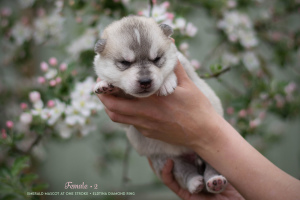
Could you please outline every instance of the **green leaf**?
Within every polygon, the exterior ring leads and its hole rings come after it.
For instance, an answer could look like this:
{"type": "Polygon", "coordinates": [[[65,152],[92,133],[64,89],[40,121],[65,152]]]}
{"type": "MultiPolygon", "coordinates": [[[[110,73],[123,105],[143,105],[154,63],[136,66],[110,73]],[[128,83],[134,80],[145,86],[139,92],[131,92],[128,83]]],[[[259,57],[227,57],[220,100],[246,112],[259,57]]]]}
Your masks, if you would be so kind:
{"type": "Polygon", "coordinates": [[[27,175],[23,175],[20,179],[21,182],[23,183],[30,182],[37,179],[38,177],[38,175],[36,174],[25,174],[27,175]]]}
{"type": "Polygon", "coordinates": [[[221,71],[223,69],[222,65],[218,64],[217,67],[218,71],[221,71]]]}
{"type": "Polygon", "coordinates": [[[40,191],[48,188],[49,186],[50,185],[46,183],[42,183],[40,184],[35,185],[32,187],[32,191],[37,192],[35,191],[40,191]]]}
{"type": "Polygon", "coordinates": [[[11,172],[12,176],[16,176],[17,175],[25,168],[29,166],[28,164],[29,158],[30,157],[26,157],[26,156],[24,157],[20,157],[16,159],[12,167],[11,172]]]}

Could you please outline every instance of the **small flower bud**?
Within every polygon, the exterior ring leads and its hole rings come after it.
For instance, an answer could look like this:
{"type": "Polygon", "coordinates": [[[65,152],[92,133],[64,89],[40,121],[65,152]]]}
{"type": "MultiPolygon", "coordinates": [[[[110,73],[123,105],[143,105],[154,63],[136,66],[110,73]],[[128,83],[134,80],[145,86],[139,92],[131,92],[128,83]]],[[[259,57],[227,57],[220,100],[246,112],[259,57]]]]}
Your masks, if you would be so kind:
{"type": "Polygon", "coordinates": [[[14,124],[12,121],[6,121],[6,124],[7,128],[12,129],[14,124]]]}

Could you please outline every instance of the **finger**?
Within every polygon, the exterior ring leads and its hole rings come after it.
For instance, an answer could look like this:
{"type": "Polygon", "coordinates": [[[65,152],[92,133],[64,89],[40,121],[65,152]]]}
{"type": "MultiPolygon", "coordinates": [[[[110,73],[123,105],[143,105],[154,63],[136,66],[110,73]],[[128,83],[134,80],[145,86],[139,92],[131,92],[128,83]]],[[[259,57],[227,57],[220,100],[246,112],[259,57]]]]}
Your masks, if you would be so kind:
{"type": "Polygon", "coordinates": [[[179,60],[177,61],[177,65],[174,71],[177,77],[178,85],[182,85],[185,81],[189,80],[189,78],[185,70],[179,60]]]}
{"type": "Polygon", "coordinates": [[[150,158],[147,158],[150,166],[153,172],[155,172],[154,167],[153,169],[152,160],[151,162],[150,158]]]}
{"type": "Polygon", "coordinates": [[[152,127],[156,127],[158,125],[156,124],[150,120],[147,120],[143,118],[134,116],[130,116],[116,113],[111,111],[106,108],[105,107],[105,111],[111,120],[115,122],[124,124],[136,126],[134,127],[139,130],[143,135],[147,137],[151,137],[151,134],[152,132],[148,130],[156,130],[152,127]]]}
{"type": "Polygon", "coordinates": [[[140,126],[141,122],[142,124],[141,119],[137,118],[138,117],[129,116],[117,113],[114,112],[109,110],[110,109],[105,108],[105,111],[111,120],[114,122],[130,125],[135,125],[139,124],[140,126]]]}
{"type": "Polygon", "coordinates": [[[97,94],[97,95],[100,100],[104,105],[107,109],[113,112],[130,116],[134,116],[138,115],[139,112],[137,111],[140,111],[140,107],[138,103],[139,99],[128,99],[118,98],[112,95],[97,94]]]}
{"type": "Polygon", "coordinates": [[[162,180],[170,189],[176,193],[180,190],[180,187],[176,180],[174,178],[172,173],[173,165],[174,165],[173,161],[169,159],[165,164],[164,168],[163,168],[161,176],[162,176],[162,180]]]}
{"type": "Polygon", "coordinates": [[[174,44],[175,44],[175,39],[174,38],[170,38],[174,44]]]}
{"type": "Polygon", "coordinates": [[[187,190],[181,188],[180,186],[174,178],[174,177],[172,173],[173,166],[174,164],[172,160],[168,160],[165,165],[162,171],[162,179],[165,184],[175,193],[181,198],[184,199],[190,199],[191,195],[187,190]]]}
{"type": "Polygon", "coordinates": [[[98,77],[96,82],[100,82],[102,80],[98,77]]]}

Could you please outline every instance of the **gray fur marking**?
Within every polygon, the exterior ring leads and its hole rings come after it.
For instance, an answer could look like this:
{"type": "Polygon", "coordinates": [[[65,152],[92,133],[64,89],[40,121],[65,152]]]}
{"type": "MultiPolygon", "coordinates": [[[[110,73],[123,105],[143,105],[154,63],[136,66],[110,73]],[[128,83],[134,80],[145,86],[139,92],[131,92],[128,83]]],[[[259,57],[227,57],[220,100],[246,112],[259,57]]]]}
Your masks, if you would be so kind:
{"type": "Polygon", "coordinates": [[[95,53],[100,53],[104,50],[106,43],[106,39],[100,39],[100,41],[99,39],[95,45],[94,49],[95,53]]]}
{"type": "Polygon", "coordinates": [[[168,26],[170,25],[165,24],[161,24],[159,25],[162,30],[167,37],[170,37],[173,33],[173,31],[172,27],[168,26]]]}

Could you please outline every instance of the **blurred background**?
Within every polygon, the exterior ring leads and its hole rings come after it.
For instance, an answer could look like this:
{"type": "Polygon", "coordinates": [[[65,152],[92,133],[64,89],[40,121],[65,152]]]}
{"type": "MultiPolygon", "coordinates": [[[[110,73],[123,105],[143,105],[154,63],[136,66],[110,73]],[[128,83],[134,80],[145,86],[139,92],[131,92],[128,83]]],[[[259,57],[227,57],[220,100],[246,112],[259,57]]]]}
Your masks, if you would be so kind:
{"type": "Polygon", "coordinates": [[[188,57],[198,74],[207,81],[221,99],[224,108],[225,118],[258,150],[280,168],[296,178],[300,178],[300,78],[300,0],[214,0],[173,0],[167,1],[109,0],[13,0],[1,0],[0,5],[0,120],[0,199],[101,199],[105,200],[142,199],[179,199],[157,179],[150,167],[145,157],[140,157],[128,143],[123,130],[106,116],[101,103],[91,91],[96,79],[93,68],[94,46],[102,31],[109,23],[131,14],[152,17],[159,23],[166,23],[173,27],[174,33],[173,37],[179,50],[188,57]],[[28,195],[28,192],[76,192],[88,192],[89,196],[62,196],[28,195]],[[86,184],[91,188],[87,190],[65,190],[66,181],[75,184],[86,184]],[[134,195],[93,195],[93,192],[127,192],[134,192],[134,195]]]}

